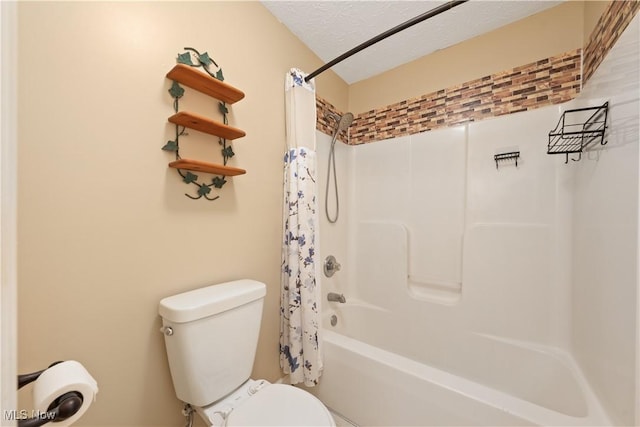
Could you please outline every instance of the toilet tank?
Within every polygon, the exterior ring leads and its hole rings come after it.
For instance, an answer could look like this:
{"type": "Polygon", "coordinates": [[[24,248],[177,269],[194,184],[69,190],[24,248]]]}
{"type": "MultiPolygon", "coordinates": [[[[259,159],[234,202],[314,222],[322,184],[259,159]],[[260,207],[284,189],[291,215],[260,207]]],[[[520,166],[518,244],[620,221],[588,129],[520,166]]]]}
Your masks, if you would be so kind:
{"type": "Polygon", "coordinates": [[[175,391],[178,398],[194,406],[206,406],[223,397],[249,379],[253,365],[257,345],[266,286],[260,282],[246,279],[209,286],[165,298],[160,301],[159,312],[162,318],[166,350],[175,391]]]}

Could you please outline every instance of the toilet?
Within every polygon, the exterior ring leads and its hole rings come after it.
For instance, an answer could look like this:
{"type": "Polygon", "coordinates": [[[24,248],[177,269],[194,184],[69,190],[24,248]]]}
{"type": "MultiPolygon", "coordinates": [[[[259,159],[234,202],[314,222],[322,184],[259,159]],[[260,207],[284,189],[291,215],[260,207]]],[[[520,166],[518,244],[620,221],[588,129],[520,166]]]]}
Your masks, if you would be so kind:
{"type": "Polygon", "coordinates": [[[265,380],[250,379],[256,351],[266,288],[265,284],[257,281],[245,279],[205,287],[165,298],[160,301],[159,308],[172,380],[177,398],[193,406],[208,426],[335,426],[335,422],[327,408],[314,396],[299,388],[283,384],[272,384],[265,380]]]}

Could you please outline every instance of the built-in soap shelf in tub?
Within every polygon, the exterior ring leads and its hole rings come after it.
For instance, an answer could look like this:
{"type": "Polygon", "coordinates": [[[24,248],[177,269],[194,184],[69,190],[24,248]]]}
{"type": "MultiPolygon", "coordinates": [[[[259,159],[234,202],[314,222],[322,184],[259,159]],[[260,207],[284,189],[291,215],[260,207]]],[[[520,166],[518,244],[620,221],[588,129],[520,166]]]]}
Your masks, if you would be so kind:
{"type": "MultiPolygon", "coordinates": [[[[410,226],[400,221],[388,220],[367,220],[358,222],[358,237],[356,241],[357,255],[355,265],[367,267],[357,269],[358,279],[367,284],[367,291],[360,297],[376,306],[385,307],[397,296],[397,289],[389,284],[401,285],[411,299],[447,305],[453,305],[461,299],[462,284],[460,280],[461,272],[449,271],[451,277],[435,280],[430,276],[434,276],[432,269],[425,267],[425,263],[418,268],[411,263],[411,259],[428,251],[424,246],[420,247],[421,236],[414,232],[411,237],[410,226]],[[367,294],[371,289],[375,289],[380,285],[385,291],[367,294]],[[371,260],[377,260],[374,266],[370,264],[371,260]]],[[[458,252],[462,257],[462,247],[458,252]]],[[[461,258],[458,265],[462,265],[461,258]]]]}
{"type": "Polygon", "coordinates": [[[583,150],[589,145],[598,143],[604,146],[607,142],[604,137],[607,126],[608,102],[600,106],[580,108],[567,110],[563,113],[555,128],[549,132],[548,154],[565,154],[566,158],[565,163],[568,163],[569,158],[569,154],[578,154],[578,158],[571,159],[576,161],[580,160],[583,150]]]}

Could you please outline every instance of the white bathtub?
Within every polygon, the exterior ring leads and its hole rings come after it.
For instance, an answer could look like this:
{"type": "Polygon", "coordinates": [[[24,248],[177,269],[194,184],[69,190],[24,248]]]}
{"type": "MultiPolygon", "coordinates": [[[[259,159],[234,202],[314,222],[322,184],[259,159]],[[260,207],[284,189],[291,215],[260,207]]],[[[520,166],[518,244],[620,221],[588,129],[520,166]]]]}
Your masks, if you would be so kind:
{"type": "Polygon", "coordinates": [[[446,335],[429,334],[429,327],[421,337],[406,331],[412,330],[399,324],[389,312],[366,304],[346,303],[328,313],[323,333],[325,362],[324,372],[319,385],[309,390],[335,412],[361,426],[370,425],[400,426],[417,425],[510,425],[581,426],[611,424],[570,356],[558,350],[474,333],[453,334],[449,331],[446,335]],[[337,315],[338,323],[334,328],[329,323],[329,316],[337,315]]]}

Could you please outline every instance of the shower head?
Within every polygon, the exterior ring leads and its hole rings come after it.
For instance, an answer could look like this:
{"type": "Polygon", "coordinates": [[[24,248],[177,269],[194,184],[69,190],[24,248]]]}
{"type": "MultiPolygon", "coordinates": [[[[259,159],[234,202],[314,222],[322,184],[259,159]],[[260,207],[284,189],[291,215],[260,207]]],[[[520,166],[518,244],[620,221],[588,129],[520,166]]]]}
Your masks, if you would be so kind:
{"type": "Polygon", "coordinates": [[[343,131],[347,129],[352,123],[354,119],[354,115],[352,113],[348,112],[346,113],[340,117],[338,124],[338,129],[339,131],[343,131]]]}
{"type": "Polygon", "coordinates": [[[340,131],[346,130],[352,123],[354,118],[353,114],[349,112],[341,116],[338,114],[330,112],[327,112],[325,117],[333,120],[339,124],[337,130],[340,131]]]}

